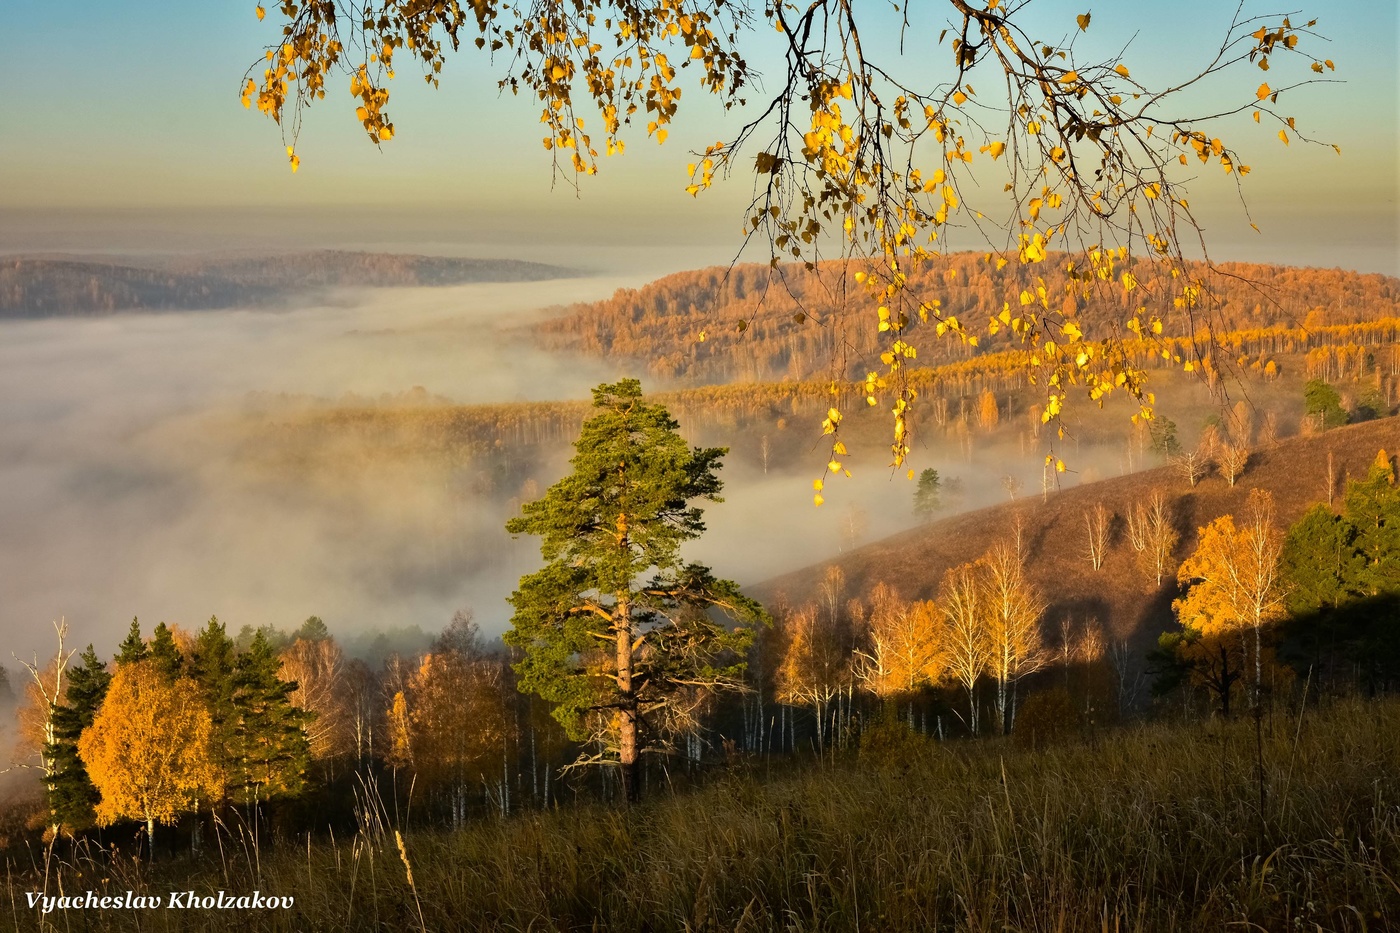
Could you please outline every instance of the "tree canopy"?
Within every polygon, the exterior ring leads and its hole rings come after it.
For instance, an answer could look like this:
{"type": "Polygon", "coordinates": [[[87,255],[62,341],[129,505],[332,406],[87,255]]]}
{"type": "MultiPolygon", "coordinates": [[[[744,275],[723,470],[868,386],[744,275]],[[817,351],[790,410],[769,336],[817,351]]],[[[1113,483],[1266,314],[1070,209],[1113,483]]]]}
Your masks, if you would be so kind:
{"type": "MultiPolygon", "coordinates": [[[[824,431],[833,436],[829,472],[842,472],[840,422],[851,404],[888,405],[893,420],[892,463],[900,466],[911,449],[914,392],[906,377],[918,354],[906,331],[915,320],[933,323],[937,334],[976,344],[980,334],[1010,332],[1028,348],[1029,374],[1045,391],[1044,421],[1055,422],[1076,385],[1097,403],[1114,390],[1129,392],[1151,416],[1144,370],[1123,352],[1122,325],[1138,337],[1205,333],[1214,306],[1209,278],[1187,268],[1186,255],[1205,245],[1186,190],[1201,165],[1213,165],[1239,183],[1250,170],[1239,150],[1216,131],[1246,113],[1283,143],[1311,141],[1284,107],[1298,87],[1328,79],[1336,64],[1308,53],[1316,21],[1296,22],[1287,14],[1248,16],[1238,7],[1198,64],[1154,83],[1133,76],[1130,46],[1095,47],[1089,11],[1054,25],[1037,22],[1029,0],[945,0],[933,12],[831,0],[753,7],[728,0],[584,0],[523,6],[492,0],[465,5],[396,0],[288,0],[277,7],[280,33],[246,75],[241,100],[279,123],[293,171],[302,116],[339,73],[347,78],[355,115],[375,146],[393,139],[389,90],[399,68],[416,64],[435,87],[450,55],[469,43],[502,61],[498,89],[535,100],[555,172],[570,180],[598,172],[600,153],[619,154],[634,122],[661,143],[680,110],[684,70],[736,114],[722,139],[694,154],[686,166],[687,191],[696,196],[736,170],[753,172],[745,238],[766,242],[772,261],[799,260],[810,266],[833,253],[862,260],[854,279],[799,316],[824,326],[853,299],[868,306],[885,344],[857,398],[835,384],[824,431]],[[985,250],[989,265],[1048,263],[1069,273],[1062,289],[1016,287],[968,321],[946,311],[937,289],[910,289],[910,276],[927,258],[952,248],[985,250]],[[1115,306],[1114,327],[1091,327],[1075,311],[1094,301],[1115,306]],[[781,34],[781,63],[764,61],[764,28],[781,34]]],[[[1206,339],[1191,349],[1162,348],[1172,362],[1193,371],[1212,356],[1206,339]]]]}
{"type": "Polygon", "coordinates": [[[210,716],[198,697],[196,685],[186,677],[170,678],[150,659],[120,664],[111,679],[105,697],[92,722],[77,741],[78,752],[101,798],[96,807],[97,822],[106,825],[125,817],[142,821],[152,839],[156,822],[171,823],[183,812],[193,810],[200,799],[218,799],[222,792],[222,778],[211,757],[212,726],[210,716]]]}

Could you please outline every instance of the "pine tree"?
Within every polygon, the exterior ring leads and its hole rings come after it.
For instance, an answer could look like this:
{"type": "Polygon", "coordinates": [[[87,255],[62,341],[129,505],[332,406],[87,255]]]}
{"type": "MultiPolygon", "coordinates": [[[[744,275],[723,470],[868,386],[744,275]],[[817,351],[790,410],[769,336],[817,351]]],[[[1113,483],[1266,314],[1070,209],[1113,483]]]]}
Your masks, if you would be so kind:
{"type": "Polygon", "coordinates": [[[914,496],[914,512],[917,517],[926,521],[931,519],[934,513],[942,508],[942,497],[941,480],[937,470],[932,468],[927,468],[921,472],[914,496]]]}
{"type": "Polygon", "coordinates": [[[233,702],[238,724],[234,742],[237,755],[229,782],[239,803],[252,804],[278,796],[295,795],[304,788],[304,773],[310,758],[309,744],[304,729],[309,714],[294,705],[289,698],[298,685],[279,679],[281,660],[260,628],[247,651],[238,657],[233,676],[233,702]]]}
{"type": "MultiPolygon", "coordinates": [[[[197,635],[190,663],[191,676],[210,715],[213,740],[212,754],[214,762],[224,774],[230,775],[235,767],[236,743],[239,721],[234,701],[236,654],[233,642],[228,636],[224,625],[215,617],[211,617],[205,628],[197,635]]],[[[231,775],[227,783],[233,782],[231,775]]]]}
{"type": "Polygon", "coordinates": [[[1394,470],[1386,451],[1381,450],[1372,464],[1365,480],[1349,483],[1345,500],[1344,517],[1355,528],[1355,544],[1362,563],[1357,580],[1361,592],[1372,596],[1400,592],[1400,486],[1396,486],[1394,470]]]}
{"type": "Polygon", "coordinates": [[[173,633],[165,623],[161,622],[156,626],[149,648],[149,656],[156,670],[171,680],[179,676],[182,671],[184,659],[174,640],[173,633]]]}
{"type": "Polygon", "coordinates": [[[293,641],[302,640],[310,642],[326,641],[330,636],[329,631],[324,621],[317,616],[310,616],[303,623],[293,636],[293,641]]]}
{"type": "Polygon", "coordinates": [[[138,619],[133,617],[127,637],[121,642],[116,659],[117,665],[123,665],[138,662],[146,659],[151,654],[142,636],[138,619]]]}
{"type": "Polygon", "coordinates": [[[48,748],[54,771],[46,780],[50,810],[54,821],[71,833],[90,827],[96,822],[94,810],[100,798],[78,753],[78,741],[83,731],[90,727],[106,695],[112,676],[90,644],[81,657],[81,665],[68,670],[64,702],[55,707],[53,718],[54,740],[48,748]]]}
{"type": "Polygon", "coordinates": [[[505,526],[510,533],[540,535],[545,568],[523,578],[510,600],[516,611],[504,640],[524,653],[516,667],[521,691],[536,693],[555,705],[554,714],[575,740],[597,740],[620,767],[624,801],[637,799],[640,754],[663,743],[668,731],[688,725],[696,692],[741,686],[743,658],[763,610],[729,581],[716,579],[705,566],[681,561],[680,546],[704,532],[701,510],[692,500],[718,501],[722,485],[716,474],[725,449],[688,447],[666,408],[643,402],[640,382],[629,379],[593,390],[595,414],[582,427],[570,473],[505,526]]]}

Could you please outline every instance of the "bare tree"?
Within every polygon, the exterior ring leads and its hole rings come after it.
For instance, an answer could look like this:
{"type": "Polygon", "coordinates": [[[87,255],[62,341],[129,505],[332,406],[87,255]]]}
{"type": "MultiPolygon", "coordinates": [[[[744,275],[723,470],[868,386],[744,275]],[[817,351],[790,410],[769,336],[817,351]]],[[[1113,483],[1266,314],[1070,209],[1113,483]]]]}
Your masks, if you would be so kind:
{"type": "Polygon", "coordinates": [[[1134,551],[1140,554],[1145,550],[1147,541],[1147,506],[1140,502],[1135,504],[1127,517],[1127,526],[1130,543],[1134,551]]]}
{"type": "MultiPolygon", "coordinates": [[[[46,781],[55,774],[55,763],[52,752],[55,743],[54,716],[57,707],[64,699],[64,676],[67,667],[76,650],[65,647],[68,626],[65,618],[52,622],[57,638],[57,646],[53,658],[41,666],[36,654],[32,662],[19,661],[30,675],[25,705],[18,712],[20,739],[20,748],[37,756],[41,773],[46,781]]],[[[57,818],[51,814],[54,834],[58,831],[57,818]]],[[[27,763],[21,763],[21,767],[33,767],[27,763]]]]}
{"type": "Polygon", "coordinates": [[[1220,448],[1217,462],[1220,470],[1230,487],[1234,487],[1237,480],[1245,472],[1250,456],[1249,450],[1245,445],[1227,441],[1220,448]]]}
{"type": "Polygon", "coordinates": [[[1121,720],[1136,706],[1143,682],[1145,672],[1126,639],[1114,639],[1108,647],[1109,662],[1115,678],[1118,713],[1121,720]]]}
{"type": "Polygon", "coordinates": [[[1009,733],[1014,726],[1015,704],[1013,691],[1020,680],[1044,666],[1049,656],[1044,647],[1040,623],[1045,606],[1032,584],[1026,579],[1020,553],[1012,542],[1004,541],[995,545],[982,559],[983,572],[982,580],[989,648],[989,670],[996,684],[996,705],[1002,734],[1009,733]]]}
{"type": "Polygon", "coordinates": [[[1093,570],[1098,571],[1102,566],[1108,545],[1110,529],[1113,515],[1101,502],[1099,502],[1084,516],[1088,538],[1088,555],[1093,570]]]}
{"type": "Polygon", "coordinates": [[[990,665],[990,650],[984,618],[986,613],[977,565],[967,563],[950,569],[946,572],[940,585],[937,604],[943,616],[948,674],[966,693],[969,705],[968,727],[973,736],[979,733],[979,710],[976,687],[990,665]]]}
{"type": "Polygon", "coordinates": [[[1185,451],[1174,456],[1171,461],[1181,478],[1185,480],[1190,487],[1195,487],[1201,478],[1205,476],[1211,464],[1210,452],[1199,446],[1193,450],[1185,451]]]}
{"type": "Polygon", "coordinates": [[[1139,556],[1146,571],[1155,576],[1157,586],[1161,587],[1162,579],[1171,572],[1170,566],[1179,538],[1174,522],[1171,508],[1161,490],[1153,490],[1144,511],[1144,546],[1139,556]]]}

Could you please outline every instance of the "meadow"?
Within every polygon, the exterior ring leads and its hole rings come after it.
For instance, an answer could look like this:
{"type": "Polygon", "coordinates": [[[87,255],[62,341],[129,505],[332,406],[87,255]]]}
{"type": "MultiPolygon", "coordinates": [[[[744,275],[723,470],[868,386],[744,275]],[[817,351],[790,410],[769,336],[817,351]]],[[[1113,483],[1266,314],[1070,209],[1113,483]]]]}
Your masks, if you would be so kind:
{"type": "Polygon", "coordinates": [[[114,850],[32,843],[24,860],[8,859],[7,918],[19,930],[265,931],[346,930],[620,931],[1098,930],[1387,930],[1400,920],[1400,699],[1325,698],[1313,701],[1253,718],[1145,724],[1076,735],[1046,748],[1008,740],[932,742],[888,722],[871,729],[848,756],[770,766],[766,759],[735,756],[695,790],[654,794],[630,811],[592,804],[476,821],[459,832],[401,831],[372,786],[361,797],[358,832],[348,838],[313,836],[256,845],[246,830],[227,826],[197,854],[146,863],[114,850]],[[251,893],[295,898],[291,910],[40,911],[26,907],[27,892],[86,892],[104,894],[251,893]]]}

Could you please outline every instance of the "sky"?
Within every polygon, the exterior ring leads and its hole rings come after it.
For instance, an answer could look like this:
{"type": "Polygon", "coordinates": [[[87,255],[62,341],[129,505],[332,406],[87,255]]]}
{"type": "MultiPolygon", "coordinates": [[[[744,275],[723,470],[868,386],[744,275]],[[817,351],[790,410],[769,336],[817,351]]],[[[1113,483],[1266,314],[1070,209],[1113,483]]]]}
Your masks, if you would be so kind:
{"type": "MultiPolygon", "coordinates": [[[[369,144],[355,119],[345,77],[333,79],[327,98],[309,112],[298,145],[302,170],[290,173],[277,126],[239,103],[241,76],[278,32],[276,9],[259,23],[252,0],[224,3],[85,1],[61,17],[47,0],[7,0],[0,8],[0,33],[15,38],[0,65],[7,92],[0,108],[0,253],[58,250],[108,251],[345,246],[492,256],[553,253],[599,270],[660,272],[729,260],[736,250],[751,180],[738,176],[697,200],[683,194],[689,152],[733,132],[742,115],[725,114],[697,88],[685,84],[681,115],[664,147],[633,131],[625,155],[608,159],[580,193],[553,183],[534,103],[497,95],[495,83],[503,67],[470,49],[448,60],[440,90],[429,90],[406,63],[391,87],[396,139],[379,150],[369,144]]],[[[1389,0],[1355,0],[1304,11],[1293,20],[1319,16],[1320,56],[1335,60],[1339,83],[1300,90],[1292,106],[1301,128],[1343,150],[1279,144],[1273,128],[1234,124],[1234,141],[1254,170],[1246,187],[1256,233],[1219,180],[1204,177],[1195,196],[1214,256],[1400,273],[1397,257],[1397,134],[1397,13],[1389,0]]],[[[1091,5],[1041,0],[1022,15],[1052,38],[1072,33],[1075,14],[1091,9],[1094,23],[1080,42],[1108,54],[1122,46],[1135,78],[1172,79],[1207,60],[1231,8],[1208,0],[1174,3],[1167,17],[1142,4],[1091,5]]],[[[761,31],[749,47],[759,68],[772,67],[777,38],[761,31]]],[[[1261,76],[1244,67],[1210,93],[1252,91],[1261,76]]],[[[925,7],[923,42],[941,25],[936,5],[925,7]]],[[[911,43],[908,68],[921,68],[917,44],[911,43]]],[[[1250,0],[1246,13],[1276,12],[1250,0]]],[[[872,39],[892,52],[892,34],[872,39]]]]}

